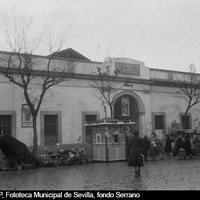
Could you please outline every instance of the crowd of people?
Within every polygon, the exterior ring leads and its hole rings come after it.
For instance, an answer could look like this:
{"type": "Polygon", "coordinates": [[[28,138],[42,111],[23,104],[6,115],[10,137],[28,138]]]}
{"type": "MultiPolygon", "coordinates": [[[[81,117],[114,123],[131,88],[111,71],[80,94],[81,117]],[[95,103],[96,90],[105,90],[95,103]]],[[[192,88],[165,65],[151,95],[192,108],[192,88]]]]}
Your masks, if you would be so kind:
{"type": "Polygon", "coordinates": [[[185,160],[187,157],[194,158],[192,157],[197,157],[200,153],[200,134],[196,132],[192,132],[188,133],[184,131],[178,131],[175,133],[171,134],[167,134],[164,139],[162,139],[158,138],[156,134],[153,132],[149,138],[147,135],[144,136],[143,141],[143,154],[146,162],[150,156],[152,161],[157,160],[157,156],[159,156],[161,160],[162,160],[164,156],[168,156],[180,158],[182,156],[185,160]]]}
{"type": "Polygon", "coordinates": [[[156,134],[157,133],[152,132],[151,136],[149,136],[145,135],[142,139],[139,135],[139,131],[134,131],[133,135],[130,138],[128,148],[128,162],[129,166],[133,166],[135,170],[135,177],[141,177],[140,168],[140,167],[144,166],[143,160],[144,161],[150,161],[148,160],[154,161],[158,159],[163,160],[164,157],[175,157],[178,159],[182,158],[185,159],[188,157],[192,159],[193,158],[197,158],[200,154],[200,135],[197,131],[189,132],[182,131],[178,131],[175,133],[171,134],[167,134],[164,139],[159,138],[156,134]]]}

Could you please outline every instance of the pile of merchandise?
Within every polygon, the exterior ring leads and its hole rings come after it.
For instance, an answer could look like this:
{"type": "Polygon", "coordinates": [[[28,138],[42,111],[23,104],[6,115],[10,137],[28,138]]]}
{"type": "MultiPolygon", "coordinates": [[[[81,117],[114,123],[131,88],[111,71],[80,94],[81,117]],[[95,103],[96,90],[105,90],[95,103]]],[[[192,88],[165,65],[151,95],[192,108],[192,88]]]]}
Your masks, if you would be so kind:
{"type": "Polygon", "coordinates": [[[65,150],[58,148],[57,147],[57,152],[52,152],[45,149],[43,154],[41,155],[41,159],[45,164],[47,166],[52,166],[65,165],[69,166],[70,165],[79,164],[83,164],[84,160],[88,163],[88,160],[85,154],[85,149],[83,148],[73,148],[69,150],[65,150]]]}

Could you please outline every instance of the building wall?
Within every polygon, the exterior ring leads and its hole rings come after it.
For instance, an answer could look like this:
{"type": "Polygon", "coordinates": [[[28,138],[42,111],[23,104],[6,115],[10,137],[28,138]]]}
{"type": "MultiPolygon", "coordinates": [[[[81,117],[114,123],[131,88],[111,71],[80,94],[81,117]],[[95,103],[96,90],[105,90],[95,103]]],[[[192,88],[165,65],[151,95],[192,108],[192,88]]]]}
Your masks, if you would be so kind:
{"type": "MultiPolygon", "coordinates": [[[[53,114],[56,112],[61,112],[61,120],[60,124],[62,125],[61,130],[61,140],[63,144],[70,143],[75,143],[82,141],[82,133],[83,125],[82,112],[99,112],[101,117],[105,117],[102,104],[96,98],[92,93],[93,93],[92,89],[88,86],[88,81],[82,80],[68,80],[57,86],[54,87],[47,92],[39,113],[37,118],[37,122],[38,138],[40,145],[41,137],[41,127],[42,117],[41,113],[46,112],[46,114],[53,114]]],[[[16,137],[20,140],[25,143],[29,146],[32,146],[32,127],[22,127],[22,104],[26,103],[21,89],[17,86],[12,84],[5,80],[5,82],[0,84],[0,94],[1,98],[0,109],[1,112],[6,111],[16,111],[16,137]]],[[[1,80],[5,78],[1,74],[1,80]]]]}
{"type": "MultiPolygon", "coordinates": [[[[119,97],[125,94],[130,94],[135,98],[139,108],[139,119],[141,136],[146,134],[150,135],[154,128],[153,123],[153,116],[160,113],[164,115],[166,123],[164,132],[167,133],[170,131],[172,122],[180,123],[180,113],[184,113],[186,104],[185,101],[181,95],[177,94],[177,88],[173,87],[156,85],[151,82],[156,80],[173,81],[178,77],[183,77],[183,73],[160,70],[150,69],[142,62],[130,59],[120,58],[114,58],[107,61],[111,63],[112,69],[114,72],[116,62],[127,64],[124,69],[126,73],[118,74],[122,81],[127,78],[131,82],[126,82],[126,84],[118,94],[119,97]],[[130,66],[137,70],[136,71],[132,70],[129,74],[130,66]],[[139,65],[139,74],[137,68],[139,65]],[[134,82],[137,78],[138,82],[134,82]]],[[[89,87],[90,79],[73,78],[75,79],[67,79],[57,86],[55,86],[48,91],[42,104],[37,120],[37,125],[39,144],[44,146],[44,132],[43,128],[44,122],[43,118],[45,114],[57,114],[59,117],[59,142],[62,144],[74,144],[78,142],[84,142],[84,125],[83,113],[97,113],[99,118],[104,118],[105,115],[102,103],[95,96],[96,90],[89,87]]],[[[13,125],[13,133],[15,137],[29,146],[32,146],[32,134],[33,132],[31,127],[22,127],[22,104],[26,103],[21,89],[17,86],[11,83],[1,74],[0,77],[0,94],[1,98],[0,103],[0,113],[11,113],[15,122],[13,125]]],[[[106,67],[106,63],[88,62],[82,62],[74,61],[70,64],[74,67],[74,72],[80,74],[93,74],[98,66],[106,67]]],[[[190,110],[192,118],[192,124],[193,128],[198,126],[200,119],[199,115],[200,111],[200,105],[197,105],[190,110]]],[[[68,62],[66,61],[59,61],[64,65],[68,62]]],[[[39,58],[43,61],[44,61],[44,58],[39,58]]]]}
{"type": "MultiPolygon", "coordinates": [[[[178,88],[172,87],[174,88],[166,87],[152,86],[151,89],[151,112],[154,113],[165,113],[166,117],[166,128],[165,132],[168,133],[171,131],[172,123],[177,123],[181,124],[180,114],[184,113],[186,109],[186,101],[182,95],[178,94],[177,95],[178,88]]],[[[190,115],[191,113],[191,118],[192,122],[191,125],[193,129],[197,127],[199,123],[200,119],[200,114],[199,116],[200,110],[200,105],[198,104],[197,104],[189,110],[190,115]]]]}

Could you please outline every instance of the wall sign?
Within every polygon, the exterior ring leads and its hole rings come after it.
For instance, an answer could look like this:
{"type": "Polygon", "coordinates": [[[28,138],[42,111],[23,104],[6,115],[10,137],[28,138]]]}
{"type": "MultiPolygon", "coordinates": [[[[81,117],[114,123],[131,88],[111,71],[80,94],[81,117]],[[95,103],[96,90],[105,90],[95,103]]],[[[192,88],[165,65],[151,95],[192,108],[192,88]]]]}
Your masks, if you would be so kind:
{"type": "Polygon", "coordinates": [[[122,63],[123,62],[115,62],[115,70],[119,71],[119,74],[123,74],[132,75],[140,76],[140,65],[138,64],[122,63]]]}
{"type": "Polygon", "coordinates": [[[22,104],[22,127],[32,127],[33,125],[33,120],[32,116],[31,111],[27,104],[22,104]]]}
{"type": "Polygon", "coordinates": [[[121,102],[121,110],[122,116],[130,116],[130,111],[129,98],[127,97],[122,97],[121,102]]]}

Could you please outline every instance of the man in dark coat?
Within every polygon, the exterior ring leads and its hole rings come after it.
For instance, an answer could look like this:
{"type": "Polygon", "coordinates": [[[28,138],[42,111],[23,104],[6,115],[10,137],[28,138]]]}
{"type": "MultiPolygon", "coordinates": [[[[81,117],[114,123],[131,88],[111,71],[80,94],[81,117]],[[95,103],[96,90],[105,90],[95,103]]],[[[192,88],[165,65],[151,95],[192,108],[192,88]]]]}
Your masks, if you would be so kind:
{"type": "Polygon", "coordinates": [[[189,135],[187,134],[186,134],[184,136],[183,149],[184,147],[186,155],[185,157],[186,159],[186,156],[191,156],[189,157],[192,158],[191,141],[190,143],[189,135]]]}
{"type": "Polygon", "coordinates": [[[133,166],[135,171],[135,177],[141,177],[140,171],[140,167],[144,166],[143,161],[143,157],[142,153],[143,145],[144,147],[143,141],[139,136],[139,132],[137,131],[135,131],[133,136],[131,136],[129,141],[128,148],[128,164],[129,166],[133,166]]]}

